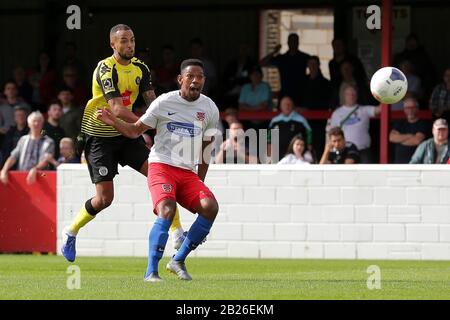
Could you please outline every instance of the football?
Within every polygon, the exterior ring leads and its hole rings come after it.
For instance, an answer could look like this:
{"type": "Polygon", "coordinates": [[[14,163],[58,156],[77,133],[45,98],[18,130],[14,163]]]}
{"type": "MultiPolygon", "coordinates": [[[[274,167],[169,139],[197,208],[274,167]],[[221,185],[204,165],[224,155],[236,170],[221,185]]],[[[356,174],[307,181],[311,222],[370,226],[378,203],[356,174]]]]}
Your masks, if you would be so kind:
{"type": "Polygon", "coordinates": [[[398,69],[394,67],[384,67],[375,72],[371,79],[370,86],[371,92],[375,99],[382,103],[387,104],[392,104],[396,103],[402,99],[405,95],[407,91],[408,86],[406,77],[403,72],[398,69]]]}

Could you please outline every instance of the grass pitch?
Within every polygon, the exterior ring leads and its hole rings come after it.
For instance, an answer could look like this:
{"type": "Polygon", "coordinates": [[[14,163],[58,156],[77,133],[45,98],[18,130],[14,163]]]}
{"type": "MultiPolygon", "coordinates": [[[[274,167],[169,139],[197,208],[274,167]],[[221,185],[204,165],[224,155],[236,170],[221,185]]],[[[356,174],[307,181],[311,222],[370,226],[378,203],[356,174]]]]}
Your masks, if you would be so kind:
{"type": "Polygon", "coordinates": [[[134,299],[205,300],[226,299],[235,300],[248,299],[289,300],[312,299],[450,299],[450,262],[424,261],[374,261],[352,260],[299,260],[243,259],[193,258],[187,260],[187,267],[194,280],[190,282],[183,282],[165,270],[166,258],[160,262],[160,274],[165,281],[161,283],[144,283],[143,276],[147,262],[145,258],[104,258],[78,257],[75,264],[69,264],[61,256],[0,255],[0,299],[134,299]],[[381,270],[381,290],[371,290],[367,289],[367,268],[371,265],[378,265],[381,270]],[[81,271],[81,289],[69,290],[66,283],[69,276],[66,269],[71,265],[77,265],[81,271]]]}

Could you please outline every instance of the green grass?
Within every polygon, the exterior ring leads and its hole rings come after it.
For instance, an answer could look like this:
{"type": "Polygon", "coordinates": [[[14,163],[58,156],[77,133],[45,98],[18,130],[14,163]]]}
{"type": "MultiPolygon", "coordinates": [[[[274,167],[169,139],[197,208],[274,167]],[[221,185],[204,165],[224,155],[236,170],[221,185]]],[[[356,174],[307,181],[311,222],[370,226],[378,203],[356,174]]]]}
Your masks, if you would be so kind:
{"type": "Polygon", "coordinates": [[[190,282],[183,282],[163,269],[167,259],[163,259],[160,264],[160,273],[165,281],[161,283],[144,283],[143,276],[146,266],[146,258],[101,258],[79,257],[75,264],[81,268],[81,290],[68,290],[66,284],[69,275],[66,271],[69,265],[62,257],[56,256],[0,255],[0,299],[144,299],[203,300],[226,299],[236,300],[245,299],[398,299],[450,299],[450,262],[412,261],[316,260],[229,259],[207,258],[192,258],[187,261],[187,267],[194,280],[190,282]],[[381,270],[381,290],[367,290],[366,281],[369,276],[366,272],[369,265],[378,265],[381,270]]]}

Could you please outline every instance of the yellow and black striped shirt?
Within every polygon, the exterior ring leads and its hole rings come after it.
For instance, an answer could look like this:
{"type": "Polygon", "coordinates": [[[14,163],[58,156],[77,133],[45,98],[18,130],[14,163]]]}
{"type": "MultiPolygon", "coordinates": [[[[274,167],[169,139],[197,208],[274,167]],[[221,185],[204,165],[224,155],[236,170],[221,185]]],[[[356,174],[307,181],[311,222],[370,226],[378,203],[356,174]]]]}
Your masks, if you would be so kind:
{"type": "Polygon", "coordinates": [[[99,62],[93,74],[92,83],[92,99],[89,100],[85,108],[83,117],[81,131],[90,135],[100,137],[112,137],[120,135],[118,131],[112,127],[105,124],[96,118],[96,110],[106,107],[109,109],[108,100],[118,97],[122,97],[123,105],[131,111],[132,106],[139,94],[153,89],[151,81],[151,77],[149,69],[143,62],[136,58],[132,58],[131,63],[125,66],[118,63],[115,58],[111,56],[99,62]]]}

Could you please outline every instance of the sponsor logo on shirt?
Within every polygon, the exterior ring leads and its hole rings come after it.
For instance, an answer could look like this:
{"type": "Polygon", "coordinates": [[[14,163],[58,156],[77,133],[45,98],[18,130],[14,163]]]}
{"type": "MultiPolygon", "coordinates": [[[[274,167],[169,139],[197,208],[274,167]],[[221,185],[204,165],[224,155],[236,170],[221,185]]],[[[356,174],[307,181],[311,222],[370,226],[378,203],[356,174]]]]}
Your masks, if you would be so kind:
{"type": "Polygon", "coordinates": [[[192,137],[196,136],[200,134],[202,129],[198,127],[191,123],[173,122],[169,122],[166,126],[168,131],[173,133],[179,136],[188,137],[192,137]]]}

